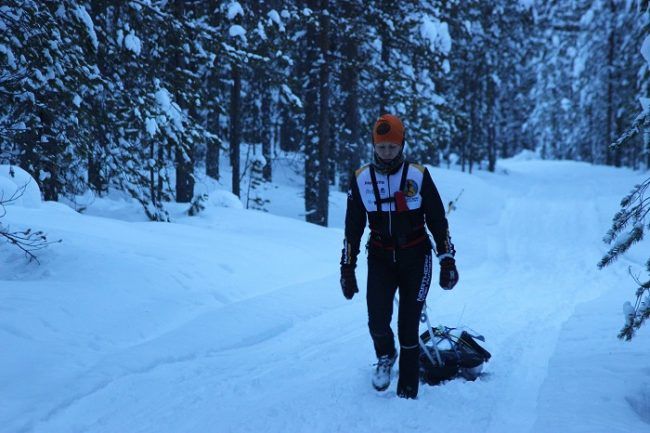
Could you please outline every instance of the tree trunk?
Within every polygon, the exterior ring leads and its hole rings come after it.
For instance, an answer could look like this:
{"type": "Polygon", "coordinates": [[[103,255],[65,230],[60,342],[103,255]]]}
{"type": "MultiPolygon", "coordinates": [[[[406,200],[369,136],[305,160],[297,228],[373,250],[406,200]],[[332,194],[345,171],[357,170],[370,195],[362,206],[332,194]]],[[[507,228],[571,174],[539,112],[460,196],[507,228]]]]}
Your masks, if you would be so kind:
{"type": "MultiPolygon", "coordinates": [[[[88,174],[87,172],[88,180],[88,184],[92,190],[100,197],[107,189],[106,183],[103,178],[101,174],[101,161],[96,157],[95,146],[91,147],[91,153],[88,157],[88,174]]],[[[98,146],[104,146],[100,137],[95,137],[98,141],[98,146]]]]}
{"type": "MultiPolygon", "coordinates": [[[[210,73],[208,83],[207,98],[212,109],[208,112],[207,125],[208,131],[221,138],[220,129],[220,121],[221,109],[220,104],[216,101],[218,92],[220,87],[218,73],[213,69],[210,73]]],[[[206,157],[206,175],[216,180],[220,179],[219,165],[221,144],[221,139],[214,141],[207,142],[206,157]]]]}
{"type": "MultiPolygon", "coordinates": [[[[510,144],[511,140],[509,136],[501,136],[500,134],[499,138],[501,145],[500,154],[501,158],[506,158],[510,157],[510,148],[511,148],[510,144]]],[[[508,113],[501,113],[506,115],[507,122],[507,126],[512,124],[510,116],[508,113]]],[[[504,128],[499,129],[499,134],[505,131],[505,134],[509,134],[511,130],[504,128]]],[[[517,141],[512,140],[513,143],[517,143],[517,141]]],[[[522,143],[521,139],[518,143],[522,143]]],[[[519,137],[519,134],[516,135],[519,137]]]]}
{"type": "Polygon", "coordinates": [[[189,144],[185,147],[177,146],[175,158],[176,160],[176,201],[180,203],[190,203],[193,197],[194,179],[192,174],[193,170],[193,154],[191,146],[189,144]]]}
{"type": "MultiPolygon", "coordinates": [[[[55,106],[49,100],[40,112],[40,121],[43,126],[41,140],[39,144],[42,153],[35,156],[43,161],[40,165],[44,175],[41,184],[44,200],[49,201],[58,201],[61,185],[58,175],[58,161],[63,148],[57,137],[58,133],[51,127],[54,123],[55,113],[52,113],[48,107],[55,106]],[[45,141],[42,140],[45,136],[45,141]]],[[[35,178],[40,180],[41,172],[35,178]]]]}
{"type": "Polygon", "coordinates": [[[263,168],[263,179],[267,182],[272,182],[272,146],[274,137],[272,133],[271,121],[272,117],[271,110],[271,96],[269,86],[265,84],[262,91],[261,110],[260,123],[262,126],[262,132],[261,136],[262,140],[262,155],[266,162],[265,166],[263,168]]]}
{"type": "Polygon", "coordinates": [[[360,123],[358,85],[358,74],[359,70],[356,61],[358,54],[358,44],[352,33],[346,32],[344,38],[342,49],[342,54],[344,59],[340,85],[344,96],[344,107],[343,130],[341,133],[340,164],[339,187],[341,191],[347,191],[349,187],[353,170],[359,167],[361,162],[360,123]]]}
{"type": "Polygon", "coordinates": [[[329,27],[330,19],[328,11],[329,0],[321,0],[319,45],[320,47],[320,54],[319,91],[320,95],[319,130],[319,168],[318,213],[317,211],[318,219],[317,224],[324,226],[328,226],[329,192],[329,155],[330,139],[329,108],[329,62],[328,58],[329,42],[329,27]]]}
{"type": "Polygon", "coordinates": [[[230,158],[232,169],[232,193],[240,197],[240,159],[241,115],[240,111],[241,107],[241,75],[239,65],[233,63],[232,68],[232,79],[233,81],[231,94],[229,136],[230,134],[230,158]]]}
{"type": "MultiPolygon", "coordinates": [[[[156,206],[159,202],[158,201],[159,194],[157,194],[156,181],[156,168],[150,165],[149,170],[149,190],[152,203],[156,206]]],[[[155,153],[155,147],[153,143],[153,139],[151,139],[151,143],[149,145],[149,155],[150,161],[154,161],[155,153]]]]}
{"type": "Polygon", "coordinates": [[[382,15],[380,18],[380,24],[379,28],[381,33],[380,35],[381,39],[381,74],[379,86],[379,95],[380,101],[379,114],[380,116],[386,113],[389,102],[387,87],[390,73],[389,71],[390,51],[390,29],[384,20],[386,16],[390,16],[390,11],[392,4],[392,0],[382,0],[382,15]]]}
{"type": "Polygon", "coordinates": [[[487,111],[487,142],[488,164],[488,169],[490,172],[494,172],[496,167],[497,147],[495,133],[495,84],[491,74],[487,73],[487,88],[486,97],[487,111]]]}
{"type": "MultiPolygon", "coordinates": [[[[175,167],[176,175],[175,190],[176,201],[180,203],[190,203],[193,197],[194,182],[193,171],[194,166],[193,155],[193,144],[180,142],[175,144],[175,167]]],[[[182,41],[176,38],[175,46],[174,67],[177,71],[185,68],[182,47],[182,41]]],[[[184,0],[175,0],[174,7],[174,12],[177,18],[183,17],[184,13],[184,0]]],[[[183,83],[175,82],[175,92],[179,94],[178,90],[183,88],[183,83]]],[[[191,101],[180,101],[183,107],[188,107],[191,111],[191,101]]]]}
{"type": "Polygon", "coordinates": [[[281,119],[279,129],[279,141],[280,149],[284,151],[296,152],[300,150],[298,132],[298,126],[295,121],[292,111],[286,104],[281,102],[281,119]]]}
{"type": "MultiPolygon", "coordinates": [[[[156,192],[155,200],[152,196],[152,199],[157,207],[162,206],[163,198],[164,178],[163,180],[162,170],[165,165],[165,150],[163,144],[158,144],[157,160],[155,170],[155,175],[157,179],[156,192]]],[[[153,150],[153,143],[152,148],[153,150]]]]}
{"type": "MultiPolygon", "coordinates": [[[[206,175],[216,180],[220,179],[219,165],[220,153],[220,141],[215,142],[211,141],[207,143],[206,158],[206,175]]],[[[210,132],[214,133],[214,131],[210,128],[210,132]]]]}
{"type": "MultiPolygon", "coordinates": [[[[614,53],[614,24],[610,21],[608,24],[608,44],[607,67],[607,107],[606,134],[604,146],[606,154],[606,164],[611,165],[616,164],[615,157],[608,145],[615,139],[613,126],[614,120],[614,97],[613,93],[614,53]]],[[[613,0],[609,0],[611,19],[614,19],[614,14],[615,9],[613,0]]]]}
{"type": "MultiPolygon", "coordinates": [[[[319,79],[317,67],[318,54],[317,49],[319,43],[314,14],[309,19],[307,26],[306,45],[306,61],[305,66],[307,81],[305,85],[304,98],[305,125],[304,130],[305,158],[305,214],[307,222],[320,223],[320,218],[318,211],[319,177],[319,148],[318,125],[319,121],[318,104],[318,97],[319,79]]],[[[318,11],[318,0],[308,0],[308,6],[313,11],[318,11]]]]}
{"type": "MultiPolygon", "coordinates": [[[[206,87],[206,96],[208,112],[206,125],[209,132],[220,138],[216,141],[210,141],[207,143],[206,156],[206,175],[216,180],[220,180],[220,169],[219,165],[220,161],[222,141],[222,133],[220,119],[224,109],[222,102],[221,95],[225,93],[220,78],[220,72],[221,68],[218,67],[218,57],[211,66],[207,80],[206,87]]],[[[208,13],[209,23],[216,28],[222,24],[219,21],[220,14],[212,14],[208,13]]],[[[215,10],[221,3],[217,0],[211,0],[204,3],[205,11],[215,10]]]]}
{"type": "MultiPolygon", "coordinates": [[[[101,166],[105,163],[106,151],[109,147],[107,136],[108,131],[107,118],[104,103],[106,96],[107,90],[104,89],[99,97],[93,99],[93,108],[97,114],[95,124],[93,129],[96,134],[93,141],[89,146],[87,175],[89,187],[99,196],[107,192],[109,175],[103,176],[102,167],[105,174],[109,169],[101,166]]],[[[96,55],[93,51],[92,57],[102,75],[110,75],[106,65],[107,61],[106,44],[100,44],[97,49],[96,55]]],[[[98,20],[99,17],[106,18],[108,13],[105,0],[91,0],[91,13],[94,20],[98,20]]],[[[112,31],[109,20],[105,20],[106,24],[109,28],[104,29],[108,34],[112,31]]],[[[119,14],[119,6],[115,6],[115,14],[119,14]]]]}
{"type": "Polygon", "coordinates": [[[43,191],[43,196],[45,201],[58,201],[59,195],[59,185],[57,181],[58,173],[58,167],[52,161],[47,161],[44,166],[46,170],[49,174],[49,177],[43,181],[42,185],[43,191]]]}
{"type": "MultiPolygon", "coordinates": [[[[476,81],[470,81],[469,90],[470,88],[470,131],[468,144],[466,150],[468,166],[468,172],[471,174],[473,170],[473,166],[475,155],[474,149],[477,144],[479,127],[478,105],[479,93],[480,89],[476,81]]],[[[481,77],[482,70],[479,64],[477,72],[477,77],[481,77]]]]}

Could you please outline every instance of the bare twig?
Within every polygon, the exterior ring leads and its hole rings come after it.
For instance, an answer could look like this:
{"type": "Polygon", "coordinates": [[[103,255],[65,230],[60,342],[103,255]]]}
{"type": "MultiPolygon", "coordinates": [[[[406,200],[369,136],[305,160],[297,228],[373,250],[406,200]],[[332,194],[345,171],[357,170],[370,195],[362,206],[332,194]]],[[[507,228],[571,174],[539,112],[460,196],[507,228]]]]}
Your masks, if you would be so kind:
{"type": "Polygon", "coordinates": [[[463,188],[455,199],[449,202],[448,207],[446,214],[447,216],[452,212],[457,209],[457,203],[462,195],[464,191],[464,189],[463,188]]]}
{"type": "MultiPolygon", "coordinates": [[[[61,239],[54,241],[48,241],[47,236],[43,231],[33,231],[29,228],[21,231],[11,231],[9,227],[0,223],[0,237],[5,239],[9,243],[16,246],[23,251],[28,258],[30,262],[33,260],[40,264],[34,252],[42,249],[53,243],[61,243],[61,239]]],[[[17,188],[15,192],[8,198],[4,198],[4,191],[0,197],[0,218],[4,217],[7,213],[6,206],[16,201],[24,195],[27,187],[32,180],[31,178],[28,182],[17,188]]]]}

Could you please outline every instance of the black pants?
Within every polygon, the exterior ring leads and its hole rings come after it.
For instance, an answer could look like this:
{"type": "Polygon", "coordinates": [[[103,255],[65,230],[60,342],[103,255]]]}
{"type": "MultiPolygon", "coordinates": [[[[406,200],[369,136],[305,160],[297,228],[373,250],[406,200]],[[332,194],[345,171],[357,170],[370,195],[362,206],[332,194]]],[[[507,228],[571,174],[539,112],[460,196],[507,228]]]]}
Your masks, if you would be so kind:
{"type": "Polygon", "coordinates": [[[399,288],[398,335],[400,350],[398,392],[406,387],[410,388],[410,393],[416,395],[419,381],[419,350],[418,341],[421,312],[431,281],[432,266],[431,247],[428,241],[408,249],[393,251],[371,247],[368,256],[368,270],[367,301],[370,333],[373,341],[377,357],[395,354],[394,334],[390,326],[392,316],[395,293],[399,288]]]}

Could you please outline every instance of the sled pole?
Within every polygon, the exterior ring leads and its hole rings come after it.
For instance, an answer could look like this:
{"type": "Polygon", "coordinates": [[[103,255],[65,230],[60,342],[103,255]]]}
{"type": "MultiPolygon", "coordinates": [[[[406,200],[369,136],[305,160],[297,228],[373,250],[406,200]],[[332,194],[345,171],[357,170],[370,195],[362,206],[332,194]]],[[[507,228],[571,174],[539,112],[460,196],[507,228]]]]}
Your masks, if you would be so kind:
{"type": "MultiPolygon", "coordinates": [[[[429,350],[424,343],[422,339],[418,337],[420,347],[422,348],[427,358],[431,361],[432,365],[436,365],[436,364],[440,366],[444,365],[438,349],[437,344],[428,316],[426,312],[427,307],[425,302],[424,307],[424,311],[420,314],[425,320],[430,337],[430,341],[432,342],[434,350],[436,356],[437,364],[431,354],[429,350]]],[[[394,302],[396,306],[399,306],[399,302],[396,296],[394,302]]]]}
{"type": "Polygon", "coordinates": [[[418,337],[419,343],[420,346],[431,363],[432,365],[436,365],[436,361],[433,358],[430,352],[421,338],[418,337]]]}
{"type": "MultiPolygon", "coordinates": [[[[442,366],[443,364],[435,338],[432,327],[429,320],[427,312],[427,307],[425,302],[424,307],[425,311],[421,313],[425,319],[430,337],[431,342],[432,342],[436,357],[438,361],[438,365],[442,366]]],[[[428,349],[427,351],[425,347],[425,352],[428,353],[428,349]]]]}

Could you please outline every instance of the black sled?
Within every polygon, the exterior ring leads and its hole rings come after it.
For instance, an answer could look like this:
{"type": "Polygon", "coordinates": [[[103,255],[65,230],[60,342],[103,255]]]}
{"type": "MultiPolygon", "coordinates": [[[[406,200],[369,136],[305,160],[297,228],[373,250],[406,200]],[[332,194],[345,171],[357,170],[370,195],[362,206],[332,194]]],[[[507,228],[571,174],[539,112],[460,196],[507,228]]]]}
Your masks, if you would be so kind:
{"type": "Polygon", "coordinates": [[[442,327],[434,328],[428,327],[427,331],[420,335],[420,375],[421,381],[430,385],[436,385],[444,381],[460,377],[473,381],[481,374],[484,363],[491,359],[491,354],[480,345],[476,340],[485,341],[482,336],[472,335],[465,331],[458,332],[455,328],[442,327]]]}

